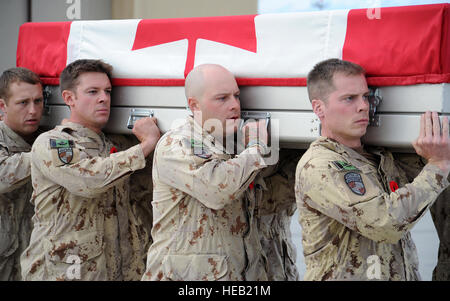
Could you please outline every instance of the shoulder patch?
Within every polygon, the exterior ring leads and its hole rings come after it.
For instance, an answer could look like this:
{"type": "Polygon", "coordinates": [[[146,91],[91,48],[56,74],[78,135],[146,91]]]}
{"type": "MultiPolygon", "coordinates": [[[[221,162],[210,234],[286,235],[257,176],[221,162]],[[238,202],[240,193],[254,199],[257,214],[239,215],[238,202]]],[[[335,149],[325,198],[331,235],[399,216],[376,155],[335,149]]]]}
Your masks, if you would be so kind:
{"type": "Polygon", "coordinates": [[[73,157],[73,149],[69,147],[70,148],[62,148],[64,147],[56,149],[58,150],[58,156],[61,162],[65,163],[63,164],[68,164],[72,161],[73,157]]]}
{"type": "Polygon", "coordinates": [[[338,170],[339,171],[355,171],[359,170],[359,169],[347,162],[339,160],[335,161],[332,162],[332,163],[338,170]]]}
{"type": "Polygon", "coordinates": [[[64,139],[50,139],[50,146],[52,149],[65,148],[71,148],[74,146],[74,142],[72,140],[64,139]]]}
{"type": "Polygon", "coordinates": [[[71,140],[63,139],[50,139],[50,145],[51,149],[55,149],[57,153],[58,159],[64,164],[69,164],[71,163],[73,158],[74,158],[74,152],[73,148],[75,143],[71,140]]]}
{"type": "Polygon", "coordinates": [[[200,141],[196,141],[195,139],[191,138],[191,147],[194,148],[202,148],[203,146],[202,142],[200,141]]]}
{"type": "Polygon", "coordinates": [[[193,139],[191,139],[191,148],[193,151],[194,155],[203,159],[209,159],[212,155],[213,154],[208,154],[205,149],[205,147],[201,141],[197,141],[193,139]]]}
{"type": "Polygon", "coordinates": [[[347,185],[351,190],[354,193],[361,196],[365,194],[366,190],[364,183],[360,174],[355,172],[349,172],[344,175],[344,179],[347,185]]]}

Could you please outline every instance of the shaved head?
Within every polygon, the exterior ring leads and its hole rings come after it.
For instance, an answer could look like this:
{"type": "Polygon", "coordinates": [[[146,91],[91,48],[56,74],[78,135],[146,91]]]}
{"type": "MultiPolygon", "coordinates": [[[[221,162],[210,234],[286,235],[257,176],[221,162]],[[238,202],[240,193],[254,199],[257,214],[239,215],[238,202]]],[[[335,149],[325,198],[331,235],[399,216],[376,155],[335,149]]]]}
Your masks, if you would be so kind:
{"type": "Polygon", "coordinates": [[[185,91],[186,99],[192,98],[201,99],[203,95],[205,88],[208,83],[208,78],[211,73],[216,72],[223,72],[227,73],[234,78],[234,76],[227,69],[220,65],[214,64],[204,64],[197,66],[190,72],[186,78],[185,83],[185,91]]]}
{"type": "Polygon", "coordinates": [[[185,85],[185,93],[187,100],[188,106],[193,115],[195,121],[202,126],[208,121],[208,129],[215,133],[214,127],[220,135],[220,136],[233,134],[237,130],[240,118],[240,91],[235,78],[233,74],[225,68],[219,65],[213,64],[204,64],[196,67],[190,72],[186,78],[185,85]],[[216,123],[213,127],[211,123],[216,123]]]}

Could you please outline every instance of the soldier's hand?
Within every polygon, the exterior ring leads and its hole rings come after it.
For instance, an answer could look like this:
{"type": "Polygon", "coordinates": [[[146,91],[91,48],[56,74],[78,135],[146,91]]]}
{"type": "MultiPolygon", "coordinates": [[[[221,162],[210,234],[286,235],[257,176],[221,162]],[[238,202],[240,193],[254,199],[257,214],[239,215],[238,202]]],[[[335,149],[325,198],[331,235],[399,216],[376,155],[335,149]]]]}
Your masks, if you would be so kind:
{"type": "Polygon", "coordinates": [[[266,120],[260,120],[256,122],[249,122],[244,125],[242,129],[242,136],[244,141],[243,142],[246,148],[249,144],[257,143],[255,142],[261,142],[265,145],[267,145],[268,141],[268,133],[266,127],[266,120]]]}
{"type": "Polygon", "coordinates": [[[428,111],[421,116],[419,137],[413,142],[413,146],[418,154],[428,160],[428,162],[437,166],[442,170],[448,173],[450,170],[450,150],[449,127],[449,122],[447,117],[444,117],[442,121],[442,129],[438,114],[435,112],[428,112],[428,111]]]}
{"type": "Polygon", "coordinates": [[[138,139],[141,143],[141,145],[143,152],[146,157],[153,151],[160,137],[160,131],[157,125],[157,119],[154,117],[146,117],[140,119],[136,121],[132,130],[133,133],[138,139]]]}

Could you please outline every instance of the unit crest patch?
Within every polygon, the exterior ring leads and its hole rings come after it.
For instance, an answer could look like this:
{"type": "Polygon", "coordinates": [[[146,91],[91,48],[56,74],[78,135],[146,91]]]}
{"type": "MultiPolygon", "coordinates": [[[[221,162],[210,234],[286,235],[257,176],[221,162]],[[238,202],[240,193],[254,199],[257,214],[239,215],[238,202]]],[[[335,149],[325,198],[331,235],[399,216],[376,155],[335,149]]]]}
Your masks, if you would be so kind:
{"type": "Polygon", "coordinates": [[[58,157],[61,162],[65,164],[70,164],[74,156],[74,152],[73,149],[74,143],[72,140],[62,139],[50,139],[50,145],[52,149],[56,149],[57,151],[58,157]]]}
{"type": "Polygon", "coordinates": [[[351,190],[354,193],[361,196],[365,194],[366,190],[364,183],[360,174],[355,172],[349,172],[344,175],[344,179],[347,185],[351,190]]]}

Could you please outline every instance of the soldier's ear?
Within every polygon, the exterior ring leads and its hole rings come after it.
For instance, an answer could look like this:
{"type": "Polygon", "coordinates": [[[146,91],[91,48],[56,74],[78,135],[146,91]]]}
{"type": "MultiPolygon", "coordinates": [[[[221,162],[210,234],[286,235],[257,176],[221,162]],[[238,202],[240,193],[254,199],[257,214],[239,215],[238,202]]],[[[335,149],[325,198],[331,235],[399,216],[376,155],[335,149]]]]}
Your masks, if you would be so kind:
{"type": "Polygon", "coordinates": [[[189,97],[188,100],[188,105],[191,111],[194,113],[194,111],[198,111],[200,110],[199,103],[197,99],[193,97],[189,97]]]}
{"type": "Polygon", "coordinates": [[[6,112],[7,111],[7,107],[6,100],[2,98],[0,98],[0,110],[4,112],[6,112]]]}
{"type": "Polygon", "coordinates": [[[318,99],[313,99],[311,102],[313,110],[314,113],[318,116],[321,121],[324,116],[324,112],[325,104],[322,100],[318,99]]]}
{"type": "Polygon", "coordinates": [[[64,90],[62,93],[62,97],[65,103],[70,107],[72,107],[74,104],[74,99],[75,97],[74,92],[73,92],[70,90],[64,90]]]}

